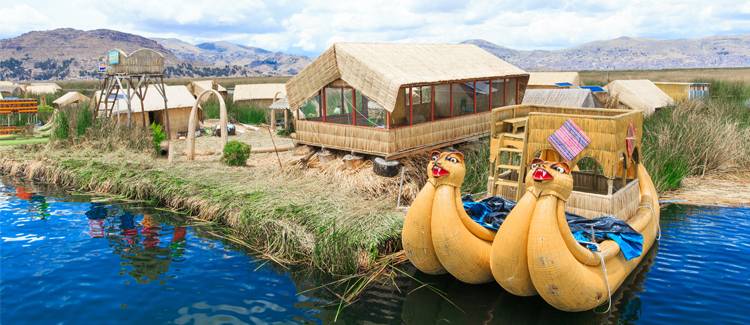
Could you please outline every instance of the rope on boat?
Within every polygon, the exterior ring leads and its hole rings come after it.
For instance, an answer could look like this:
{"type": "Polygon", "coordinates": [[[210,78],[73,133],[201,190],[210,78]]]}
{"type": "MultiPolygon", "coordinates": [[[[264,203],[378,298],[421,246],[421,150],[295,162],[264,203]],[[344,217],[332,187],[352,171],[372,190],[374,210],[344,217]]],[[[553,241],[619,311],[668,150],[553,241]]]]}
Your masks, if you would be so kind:
{"type": "Polygon", "coordinates": [[[608,305],[607,309],[603,312],[601,313],[608,313],[611,309],[612,302],[611,299],[612,295],[610,286],[608,281],[606,265],[605,262],[604,257],[599,250],[598,243],[597,245],[597,250],[595,253],[600,259],[600,263],[602,270],[603,275],[605,284],[607,288],[608,294],[608,305]]]}
{"type": "MultiPolygon", "coordinates": [[[[652,204],[643,204],[639,206],[641,207],[645,207],[650,209],[652,216],[652,218],[655,214],[652,204]]],[[[661,230],[660,223],[657,223],[657,232],[656,241],[660,241],[661,235],[661,230]]]]}

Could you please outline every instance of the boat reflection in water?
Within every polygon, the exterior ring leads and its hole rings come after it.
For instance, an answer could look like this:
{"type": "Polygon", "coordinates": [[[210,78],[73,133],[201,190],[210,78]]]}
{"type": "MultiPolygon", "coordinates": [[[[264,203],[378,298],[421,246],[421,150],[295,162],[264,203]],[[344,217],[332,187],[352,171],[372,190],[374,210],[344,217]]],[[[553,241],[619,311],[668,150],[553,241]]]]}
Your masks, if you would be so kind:
{"type": "Polygon", "coordinates": [[[658,247],[658,242],[644,258],[643,261],[623,283],[619,290],[613,293],[611,310],[605,313],[606,305],[599,307],[592,311],[573,313],[559,311],[548,304],[538,296],[526,297],[519,297],[508,293],[494,284],[480,285],[467,285],[455,280],[451,275],[431,276],[420,272],[410,265],[404,270],[410,275],[397,277],[395,281],[399,288],[395,289],[390,281],[382,285],[375,285],[364,292],[361,298],[355,303],[347,307],[343,313],[336,315],[336,308],[325,310],[319,315],[324,322],[332,321],[335,317],[344,322],[355,321],[364,316],[375,323],[384,323],[401,322],[405,324],[428,324],[443,323],[462,324],[569,323],[620,323],[636,321],[640,318],[641,304],[638,295],[643,289],[643,284],[655,258],[658,247]],[[408,276],[416,278],[419,282],[413,280],[408,276]]]}

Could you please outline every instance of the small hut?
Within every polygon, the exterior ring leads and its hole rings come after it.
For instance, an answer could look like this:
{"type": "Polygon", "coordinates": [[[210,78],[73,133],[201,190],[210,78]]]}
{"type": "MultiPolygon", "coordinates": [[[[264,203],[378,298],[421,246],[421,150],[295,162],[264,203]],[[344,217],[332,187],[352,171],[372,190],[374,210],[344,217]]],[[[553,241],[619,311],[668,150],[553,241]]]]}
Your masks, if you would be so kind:
{"type": "Polygon", "coordinates": [[[263,108],[269,108],[276,98],[286,97],[286,93],[285,84],[281,83],[266,83],[264,84],[246,84],[236,85],[233,94],[233,102],[238,103],[249,104],[256,107],[263,108]]]}
{"type": "Polygon", "coordinates": [[[45,95],[54,94],[59,91],[61,91],[61,87],[55,83],[33,83],[25,86],[25,92],[30,95],[45,95]]]}
{"type": "Polygon", "coordinates": [[[17,84],[9,83],[11,84],[0,84],[0,95],[4,96],[5,97],[18,97],[22,96],[23,92],[24,92],[23,87],[17,84]]]}
{"type": "Polygon", "coordinates": [[[654,82],[654,85],[663,91],[675,101],[692,100],[707,97],[709,94],[710,83],[677,82],[654,82]]]}
{"type": "Polygon", "coordinates": [[[581,84],[578,72],[530,72],[529,75],[528,89],[549,89],[564,88],[577,87],[581,84]]]}
{"type": "Polygon", "coordinates": [[[567,107],[580,107],[591,108],[596,107],[595,101],[590,90],[577,88],[571,88],[569,89],[527,89],[523,99],[522,104],[527,105],[541,105],[567,107]]]}
{"type": "MultiPolygon", "coordinates": [[[[181,85],[165,87],[170,123],[170,133],[173,139],[180,133],[188,132],[188,122],[191,109],[196,100],[186,86],[181,85]]],[[[165,121],[164,112],[164,99],[159,93],[156,86],[149,86],[146,92],[143,104],[144,115],[141,115],[141,104],[139,98],[133,94],[131,101],[131,114],[132,123],[139,126],[144,120],[147,125],[153,122],[164,125],[165,121]]],[[[123,123],[127,121],[128,108],[126,96],[121,92],[115,99],[112,95],[105,103],[100,103],[98,107],[100,112],[111,108],[114,100],[114,107],[112,111],[113,116],[123,123]]],[[[93,96],[97,101],[99,97],[99,91],[93,96]]],[[[202,112],[198,110],[199,119],[202,119],[202,112]]]]}
{"type": "Polygon", "coordinates": [[[91,99],[76,91],[67,92],[67,93],[53,101],[53,106],[58,109],[65,106],[86,102],[91,99]]]}
{"type": "MultiPolygon", "coordinates": [[[[196,80],[190,82],[187,86],[188,89],[196,99],[199,95],[206,90],[212,89],[218,91],[226,100],[227,96],[227,89],[219,84],[214,80],[196,80]]],[[[204,97],[203,101],[207,100],[211,97],[206,96],[208,97],[204,97]]]]}
{"type": "Polygon", "coordinates": [[[488,119],[491,108],[520,103],[528,78],[526,72],[471,44],[398,44],[376,43],[336,43],[327,50],[286,84],[289,107],[295,115],[295,139],[300,143],[393,158],[401,157],[414,152],[447,146],[486,135],[489,131],[488,119]]]}
{"type": "Polygon", "coordinates": [[[621,108],[640,110],[647,116],[651,115],[659,108],[669,106],[674,104],[674,100],[655,85],[649,80],[616,80],[611,82],[605,87],[608,92],[610,97],[617,99],[621,108]]]}

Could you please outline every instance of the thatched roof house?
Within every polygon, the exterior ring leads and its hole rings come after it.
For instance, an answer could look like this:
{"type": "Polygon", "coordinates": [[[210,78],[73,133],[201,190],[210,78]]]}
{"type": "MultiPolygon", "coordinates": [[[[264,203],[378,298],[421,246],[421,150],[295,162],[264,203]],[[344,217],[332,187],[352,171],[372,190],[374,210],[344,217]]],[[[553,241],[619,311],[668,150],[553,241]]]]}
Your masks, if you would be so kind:
{"type": "Polygon", "coordinates": [[[89,98],[79,92],[75,91],[67,92],[67,93],[53,101],[53,106],[58,108],[78,103],[82,103],[91,100],[89,98]]]}
{"type": "Polygon", "coordinates": [[[61,87],[55,83],[31,83],[33,84],[26,85],[24,89],[27,94],[34,95],[42,95],[53,94],[59,91],[61,91],[61,87]]]}
{"type": "MultiPolygon", "coordinates": [[[[188,129],[188,120],[190,112],[196,100],[188,90],[186,86],[180,85],[175,86],[166,86],[165,90],[167,99],[167,106],[169,111],[170,127],[170,133],[174,139],[178,132],[186,132],[188,129]]],[[[155,86],[149,86],[146,92],[143,104],[144,115],[141,115],[141,108],[140,99],[133,94],[131,101],[131,105],[132,119],[133,123],[140,124],[144,122],[148,125],[153,122],[158,124],[165,125],[164,106],[164,100],[157,90],[155,86]]],[[[110,109],[114,106],[112,110],[112,114],[117,116],[120,121],[126,121],[128,112],[126,95],[121,92],[116,99],[112,95],[106,102],[106,110],[110,109]]],[[[98,104],[101,113],[105,110],[105,103],[98,104]]],[[[94,95],[94,100],[99,101],[99,90],[94,95]]],[[[199,111],[199,119],[203,114],[199,111]]]]}
{"type": "Polygon", "coordinates": [[[698,99],[706,97],[709,95],[710,83],[677,82],[654,82],[655,85],[669,96],[675,101],[698,99]]]}
{"type": "Polygon", "coordinates": [[[674,104],[674,100],[655,85],[649,80],[616,80],[611,82],[605,87],[612,98],[616,97],[620,105],[624,108],[635,109],[643,111],[646,116],[653,114],[656,109],[674,104]]]}
{"type": "Polygon", "coordinates": [[[336,43],[286,84],[289,107],[295,114],[295,136],[298,142],[314,145],[395,158],[416,151],[462,142],[489,133],[488,119],[491,108],[520,103],[528,78],[526,72],[471,44],[398,44],[376,43],[336,43]]]}
{"type": "Polygon", "coordinates": [[[577,88],[571,88],[569,89],[527,89],[523,98],[522,104],[529,105],[540,105],[566,107],[584,107],[591,108],[596,107],[595,101],[590,90],[577,88]]]}
{"type": "Polygon", "coordinates": [[[530,72],[529,82],[527,88],[530,89],[549,89],[560,88],[577,87],[581,85],[580,77],[578,72],[530,72]]]}
{"type": "MultiPolygon", "coordinates": [[[[196,80],[190,82],[187,87],[191,94],[196,98],[203,92],[210,89],[217,90],[226,100],[227,94],[227,89],[219,84],[214,80],[196,80]]],[[[206,100],[211,97],[206,97],[202,100],[204,101],[206,100]]]]}
{"type": "Polygon", "coordinates": [[[268,108],[277,98],[286,97],[286,93],[285,84],[281,83],[265,83],[263,84],[246,84],[236,85],[233,94],[233,103],[243,103],[250,104],[257,107],[264,108],[268,108]]]}

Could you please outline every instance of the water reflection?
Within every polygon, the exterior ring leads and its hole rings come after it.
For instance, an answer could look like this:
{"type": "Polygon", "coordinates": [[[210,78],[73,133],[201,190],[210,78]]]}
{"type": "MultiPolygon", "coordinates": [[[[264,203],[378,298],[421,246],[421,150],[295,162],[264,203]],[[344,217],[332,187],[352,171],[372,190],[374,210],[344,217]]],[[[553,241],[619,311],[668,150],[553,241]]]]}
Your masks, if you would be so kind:
{"type": "MultiPolygon", "coordinates": [[[[658,245],[654,245],[642,262],[623,283],[620,289],[613,294],[611,311],[605,313],[606,306],[600,307],[598,311],[570,313],[560,311],[550,306],[537,296],[524,298],[511,295],[494,283],[483,285],[468,285],[455,280],[449,276],[432,276],[423,274],[412,267],[406,269],[409,276],[400,276],[395,279],[398,290],[390,282],[367,290],[359,300],[339,314],[338,318],[346,323],[365,318],[374,323],[434,324],[438,323],[467,324],[568,323],[627,323],[639,320],[641,312],[641,303],[638,295],[643,289],[643,284],[655,258],[658,245]],[[419,282],[412,280],[408,277],[415,277],[419,282]]],[[[324,322],[332,321],[336,315],[337,305],[326,310],[321,316],[324,322]]]]}
{"type": "Polygon", "coordinates": [[[245,252],[207,234],[202,230],[184,225],[182,220],[170,213],[137,206],[84,196],[74,196],[0,177],[0,266],[0,324],[51,324],[56,323],[89,324],[93,318],[98,324],[121,323],[187,323],[231,323],[242,324],[259,323],[310,322],[318,311],[314,308],[298,308],[297,304],[311,302],[314,298],[296,294],[297,290],[289,275],[265,263],[255,260],[245,252]]]}
{"type": "Polygon", "coordinates": [[[28,202],[28,212],[33,215],[32,219],[33,218],[44,220],[50,217],[49,209],[49,205],[46,200],[46,197],[42,195],[38,195],[36,191],[31,184],[26,184],[24,185],[19,185],[15,187],[15,196],[20,199],[28,202]]]}

